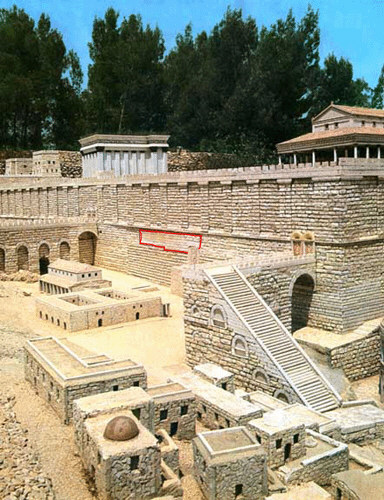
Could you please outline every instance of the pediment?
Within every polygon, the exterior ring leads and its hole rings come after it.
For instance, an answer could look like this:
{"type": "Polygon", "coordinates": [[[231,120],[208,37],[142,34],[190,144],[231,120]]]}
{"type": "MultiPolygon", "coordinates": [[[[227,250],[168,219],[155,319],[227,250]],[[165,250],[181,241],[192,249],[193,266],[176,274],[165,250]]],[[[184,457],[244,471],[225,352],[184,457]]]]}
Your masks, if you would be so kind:
{"type": "Polygon", "coordinates": [[[342,119],[351,116],[351,114],[336,107],[332,105],[330,105],[316,116],[316,117],[313,118],[312,123],[316,124],[316,123],[330,120],[331,121],[335,120],[336,119],[342,119]]]}

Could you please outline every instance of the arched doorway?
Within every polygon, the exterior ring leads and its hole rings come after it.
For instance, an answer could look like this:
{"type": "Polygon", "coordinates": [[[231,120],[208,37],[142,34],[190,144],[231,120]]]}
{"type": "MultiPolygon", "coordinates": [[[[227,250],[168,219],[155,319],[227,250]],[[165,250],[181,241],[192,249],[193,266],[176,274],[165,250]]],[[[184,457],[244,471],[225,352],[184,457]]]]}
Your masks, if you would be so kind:
{"type": "Polygon", "coordinates": [[[29,270],[29,254],[28,249],[26,246],[22,245],[17,249],[17,269],[20,270],[29,270]]]}
{"type": "Polygon", "coordinates": [[[69,260],[70,260],[70,245],[66,242],[61,242],[59,248],[59,255],[60,259],[69,260]]]}
{"type": "Polygon", "coordinates": [[[5,271],[5,252],[3,248],[0,248],[0,272],[5,271]]]}
{"type": "Polygon", "coordinates": [[[44,243],[40,245],[39,250],[39,267],[40,275],[47,274],[48,272],[48,267],[50,262],[49,259],[50,251],[49,246],[45,243],[44,243]]]}
{"type": "Polygon", "coordinates": [[[292,317],[292,321],[291,325],[292,329],[292,333],[301,328],[307,326],[315,285],[314,279],[309,273],[302,273],[293,284],[291,296],[292,317]]]}
{"type": "Polygon", "coordinates": [[[94,265],[96,249],[97,238],[94,233],[90,232],[83,232],[79,237],[79,262],[94,265]]]}

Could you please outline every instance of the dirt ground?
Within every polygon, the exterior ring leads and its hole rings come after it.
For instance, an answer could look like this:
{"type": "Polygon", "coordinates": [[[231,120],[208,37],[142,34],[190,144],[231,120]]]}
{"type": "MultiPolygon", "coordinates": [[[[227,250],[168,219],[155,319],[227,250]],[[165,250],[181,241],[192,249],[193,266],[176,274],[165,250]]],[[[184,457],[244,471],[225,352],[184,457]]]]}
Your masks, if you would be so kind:
{"type": "MultiPolygon", "coordinates": [[[[67,337],[73,342],[97,352],[104,352],[113,357],[129,357],[134,360],[145,364],[148,369],[150,384],[166,381],[167,374],[156,368],[168,365],[178,365],[184,361],[184,346],[182,312],[182,300],[170,294],[168,289],[159,286],[155,294],[161,293],[163,300],[171,303],[172,318],[167,319],[159,318],[147,319],[131,325],[115,325],[90,331],[64,335],[63,330],[49,323],[42,321],[35,316],[34,297],[39,294],[38,285],[18,282],[0,282],[0,398],[15,398],[13,409],[17,420],[28,436],[29,444],[38,457],[43,474],[51,480],[57,500],[88,500],[95,499],[93,492],[89,490],[73,438],[73,428],[60,423],[59,419],[50,407],[34,393],[29,384],[24,381],[23,364],[23,346],[28,338],[53,335],[59,337],[67,337]],[[159,360],[159,352],[163,353],[159,360]]],[[[191,475],[192,459],[191,447],[189,443],[179,442],[182,469],[184,473],[182,481],[185,492],[184,498],[188,500],[199,500],[203,498],[197,484],[191,475]]],[[[112,279],[114,288],[126,290],[147,284],[145,280],[106,270],[103,275],[108,279],[112,279]]],[[[0,483],[8,480],[0,475],[0,483]]],[[[2,452],[0,442],[0,457],[2,452]]]]}

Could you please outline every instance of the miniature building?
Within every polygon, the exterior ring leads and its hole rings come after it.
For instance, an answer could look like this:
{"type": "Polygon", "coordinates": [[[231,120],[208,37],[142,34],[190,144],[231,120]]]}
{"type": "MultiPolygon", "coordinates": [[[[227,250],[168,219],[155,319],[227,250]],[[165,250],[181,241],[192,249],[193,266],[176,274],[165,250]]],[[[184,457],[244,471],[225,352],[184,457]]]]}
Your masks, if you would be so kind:
{"type": "Polygon", "coordinates": [[[33,166],[33,162],[32,158],[8,158],[5,163],[5,175],[9,176],[26,175],[32,175],[33,166]]]}
{"type": "Polygon", "coordinates": [[[83,169],[83,177],[93,177],[109,175],[116,176],[142,174],[158,174],[167,172],[167,156],[168,140],[169,136],[165,135],[150,135],[146,136],[132,135],[115,135],[98,134],[80,139],[83,169]]]}
{"type": "Polygon", "coordinates": [[[47,265],[47,269],[48,273],[41,276],[39,282],[40,291],[50,294],[59,294],[91,288],[98,288],[111,286],[111,282],[102,278],[102,270],[89,264],[63,259],[58,259],[47,265]]]}
{"type": "Polygon", "coordinates": [[[332,489],[333,497],[337,500],[378,500],[384,488],[384,472],[380,472],[373,474],[367,474],[360,470],[349,470],[347,471],[340,472],[332,476],[332,489]]]}
{"type": "Polygon", "coordinates": [[[244,425],[250,420],[258,418],[262,416],[262,411],[260,407],[250,403],[221,388],[217,387],[210,383],[191,373],[187,373],[174,377],[177,381],[192,391],[197,400],[197,418],[207,427],[211,429],[215,429],[239,426],[244,425]]]}
{"type": "Polygon", "coordinates": [[[160,429],[165,429],[171,437],[176,437],[179,439],[192,439],[195,435],[196,407],[196,399],[191,390],[187,389],[182,385],[178,383],[170,382],[170,383],[149,387],[147,390],[148,395],[153,399],[153,424],[156,433],[160,429]]]}
{"type": "Polygon", "coordinates": [[[163,304],[160,297],[142,297],[140,293],[132,294],[111,289],[102,289],[98,290],[84,290],[74,293],[41,297],[36,298],[36,314],[41,319],[52,323],[70,332],[128,322],[157,316],[161,317],[169,314],[169,304],[163,304]]]}
{"type": "Polygon", "coordinates": [[[61,177],[61,171],[59,157],[59,151],[41,150],[33,153],[33,174],[36,175],[46,177],[61,177]]]}
{"type": "Polygon", "coordinates": [[[364,444],[376,439],[384,439],[384,410],[376,406],[370,401],[353,401],[349,402],[345,402],[341,408],[327,413],[327,417],[334,419],[340,427],[341,439],[343,442],[350,443],[364,444]]]}
{"type": "Polygon", "coordinates": [[[329,106],[312,119],[312,132],[277,144],[277,150],[280,156],[289,157],[295,164],[312,162],[329,161],[336,163],[340,157],[346,158],[351,157],[356,159],[361,158],[381,158],[382,150],[384,143],[384,110],[338,105],[331,103],[329,106]]]}
{"type": "Polygon", "coordinates": [[[349,451],[347,445],[331,438],[308,429],[306,431],[306,447],[305,456],[288,462],[279,468],[278,472],[284,483],[289,485],[312,481],[322,486],[331,485],[332,475],[349,469],[349,451]]]}
{"type": "Polygon", "coordinates": [[[248,393],[248,400],[252,403],[257,405],[262,408],[263,412],[267,412],[282,408],[286,408],[290,405],[286,402],[285,402],[280,399],[274,397],[267,393],[260,391],[255,391],[248,393]]]}
{"type": "MultiPolygon", "coordinates": [[[[303,424],[306,429],[310,429],[338,440],[341,438],[341,431],[339,423],[327,413],[323,414],[298,403],[291,405],[287,405],[283,403],[285,405],[276,410],[278,418],[285,419],[290,422],[290,424],[296,423],[298,425],[303,424]]],[[[254,398],[254,395],[250,400],[262,405],[263,398],[259,397],[254,398]]],[[[272,412],[264,414],[266,417],[274,413],[272,412]]]]}
{"type": "Polygon", "coordinates": [[[68,423],[72,418],[74,400],[82,397],[105,392],[122,390],[134,386],[146,388],[147,382],[146,372],[143,366],[135,363],[129,359],[114,360],[103,354],[99,355],[89,352],[84,356],[79,356],[70,348],[61,341],[53,337],[42,337],[29,340],[25,348],[25,377],[32,385],[38,394],[49,403],[64,423],[68,423]]]}
{"type": "Polygon", "coordinates": [[[271,467],[279,467],[284,464],[289,460],[295,460],[305,455],[305,440],[306,436],[304,424],[296,421],[295,417],[281,409],[264,414],[262,418],[255,419],[248,422],[247,426],[255,436],[257,441],[265,448],[268,458],[268,465],[271,467]]]}
{"type": "Polygon", "coordinates": [[[233,427],[235,428],[200,433],[193,441],[194,465],[195,477],[205,497],[209,500],[219,500],[223,499],[230,500],[239,498],[251,500],[264,499],[267,492],[267,470],[266,455],[264,450],[244,427],[233,427]]]}
{"type": "Polygon", "coordinates": [[[109,392],[105,392],[84,397],[75,400],[73,404],[73,423],[75,430],[75,439],[77,446],[81,451],[84,447],[82,440],[84,436],[84,427],[86,420],[100,414],[111,414],[117,411],[124,410],[130,410],[135,417],[152,433],[154,432],[151,400],[150,396],[140,387],[129,387],[131,388],[109,392]]]}
{"type": "Polygon", "coordinates": [[[219,387],[232,393],[234,393],[235,389],[234,380],[234,375],[230,372],[224,369],[218,365],[211,363],[204,363],[206,364],[201,364],[194,367],[194,371],[197,375],[219,387]]]}
{"type": "Polygon", "coordinates": [[[98,496],[102,500],[109,500],[147,499],[152,498],[158,493],[161,487],[161,455],[159,446],[156,439],[133,415],[129,410],[120,410],[113,419],[111,414],[100,414],[86,420],[84,428],[85,436],[83,440],[84,446],[81,455],[84,466],[90,476],[94,479],[98,496]]]}

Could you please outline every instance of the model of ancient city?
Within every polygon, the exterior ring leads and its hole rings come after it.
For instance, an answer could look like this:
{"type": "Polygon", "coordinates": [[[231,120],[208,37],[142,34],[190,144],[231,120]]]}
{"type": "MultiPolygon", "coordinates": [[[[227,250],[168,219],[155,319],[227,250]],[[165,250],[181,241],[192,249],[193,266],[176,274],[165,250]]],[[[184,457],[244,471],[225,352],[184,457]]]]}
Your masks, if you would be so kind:
{"type": "Polygon", "coordinates": [[[384,248],[384,178],[383,173],[384,111],[331,104],[313,119],[311,133],[277,144],[278,163],[251,167],[197,170],[184,165],[188,152],[168,153],[168,135],[95,135],[80,139],[80,152],[38,151],[30,158],[8,158],[5,173],[0,179],[0,318],[3,349],[1,380],[1,438],[7,452],[0,460],[0,473],[10,478],[0,492],[1,498],[53,499],[86,500],[171,499],[246,500],[269,499],[379,499],[384,485],[384,275],[380,266],[384,248]],[[64,170],[77,174],[77,178],[61,177],[64,170]]]}

